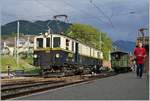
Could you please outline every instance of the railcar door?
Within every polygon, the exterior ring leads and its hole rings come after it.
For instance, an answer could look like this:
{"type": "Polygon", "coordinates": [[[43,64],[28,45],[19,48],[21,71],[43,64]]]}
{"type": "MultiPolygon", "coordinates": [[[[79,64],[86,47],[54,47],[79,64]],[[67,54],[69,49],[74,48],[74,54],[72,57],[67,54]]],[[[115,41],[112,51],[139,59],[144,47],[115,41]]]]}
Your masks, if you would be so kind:
{"type": "Polygon", "coordinates": [[[50,66],[50,52],[49,51],[47,52],[43,52],[40,56],[40,66],[44,68],[47,68],[47,70],[50,66]]]}
{"type": "Polygon", "coordinates": [[[79,43],[76,43],[75,46],[75,63],[78,63],[79,59],[79,43]]]}

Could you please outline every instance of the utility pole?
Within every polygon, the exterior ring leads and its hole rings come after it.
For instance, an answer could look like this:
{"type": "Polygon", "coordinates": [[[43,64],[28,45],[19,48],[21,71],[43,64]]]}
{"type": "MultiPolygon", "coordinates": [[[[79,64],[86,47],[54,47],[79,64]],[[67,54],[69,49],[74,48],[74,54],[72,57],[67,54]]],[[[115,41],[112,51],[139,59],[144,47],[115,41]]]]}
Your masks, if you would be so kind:
{"type": "Polygon", "coordinates": [[[111,61],[111,51],[109,49],[108,53],[109,61],[111,61]]]}
{"type": "Polygon", "coordinates": [[[51,29],[48,25],[48,33],[50,36],[50,48],[52,48],[52,36],[51,29]]]}
{"type": "Polygon", "coordinates": [[[28,35],[27,48],[27,57],[29,57],[29,53],[31,52],[29,52],[30,42],[30,35],[28,35]]]}
{"type": "Polygon", "coordinates": [[[140,28],[139,31],[140,31],[142,35],[141,39],[144,45],[145,45],[145,35],[144,31],[149,29],[147,28],[140,28]]]}
{"type": "Polygon", "coordinates": [[[14,48],[15,46],[13,54],[16,58],[16,35],[14,39],[14,46],[15,44],[14,48]]]}
{"type": "Polygon", "coordinates": [[[100,54],[101,58],[103,58],[102,47],[102,41],[101,37],[102,33],[100,31],[100,54]]]}
{"type": "Polygon", "coordinates": [[[100,52],[101,50],[101,45],[102,47],[101,43],[102,45],[101,38],[101,31],[100,34],[100,52]]]}
{"type": "Polygon", "coordinates": [[[19,30],[20,24],[18,19],[17,26],[17,67],[19,67],[19,53],[18,55],[19,52],[19,48],[18,50],[19,46],[19,30]]]}
{"type": "Polygon", "coordinates": [[[51,34],[51,30],[49,26],[48,27],[48,34],[51,34]]]}

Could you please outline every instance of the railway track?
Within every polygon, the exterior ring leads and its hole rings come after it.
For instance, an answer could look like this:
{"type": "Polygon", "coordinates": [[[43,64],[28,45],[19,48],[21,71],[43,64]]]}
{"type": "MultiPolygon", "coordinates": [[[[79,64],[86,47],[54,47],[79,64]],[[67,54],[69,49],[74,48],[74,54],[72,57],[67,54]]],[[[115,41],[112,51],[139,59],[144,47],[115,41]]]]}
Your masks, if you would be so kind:
{"type": "Polygon", "coordinates": [[[13,82],[11,86],[11,84],[1,85],[1,98],[2,100],[6,100],[8,99],[17,97],[30,94],[33,93],[44,91],[50,89],[52,89],[65,86],[70,85],[77,83],[85,82],[85,80],[80,80],[72,82],[70,82],[63,80],[59,80],[61,81],[49,81],[33,82],[25,82],[21,84],[20,83],[18,84],[14,84],[13,82]]]}
{"type": "MultiPolygon", "coordinates": [[[[39,83],[43,82],[41,83],[48,82],[57,82],[53,80],[46,80],[44,81],[21,81],[8,83],[2,84],[1,85],[2,88],[11,86],[22,85],[30,84],[35,83],[39,83]]],[[[59,81],[60,81],[60,80],[59,79],[59,81]]]]}
{"type": "MultiPolygon", "coordinates": [[[[26,82],[28,81],[21,83],[15,84],[11,83],[13,84],[9,84],[1,85],[1,99],[4,100],[17,97],[30,94],[38,92],[40,92],[51,89],[55,89],[56,88],[65,86],[79,83],[86,82],[90,81],[95,80],[102,77],[100,74],[99,76],[85,77],[83,77],[87,79],[82,79],[74,81],[70,81],[70,82],[64,80],[54,81],[43,81],[39,82],[41,81],[35,82],[26,82]]],[[[110,75],[103,75],[103,77],[106,77],[114,75],[114,74],[110,75]]]]}
{"type": "Polygon", "coordinates": [[[12,85],[2,85],[1,91],[4,92],[8,90],[10,91],[13,90],[19,89],[26,88],[34,86],[42,86],[43,85],[56,83],[65,82],[63,81],[43,81],[45,82],[40,82],[34,83],[30,82],[22,84],[18,84],[14,85],[16,84],[12,85]]]}
{"type": "Polygon", "coordinates": [[[51,81],[49,82],[33,83],[23,84],[19,85],[7,86],[3,87],[2,85],[1,94],[1,99],[3,100],[11,98],[20,96],[25,95],[27,95],[35,92],[42,91],[48,89],[58,87],[56,86],[64,84],[64,81],[60,81],[52,82],[51,81]]]}

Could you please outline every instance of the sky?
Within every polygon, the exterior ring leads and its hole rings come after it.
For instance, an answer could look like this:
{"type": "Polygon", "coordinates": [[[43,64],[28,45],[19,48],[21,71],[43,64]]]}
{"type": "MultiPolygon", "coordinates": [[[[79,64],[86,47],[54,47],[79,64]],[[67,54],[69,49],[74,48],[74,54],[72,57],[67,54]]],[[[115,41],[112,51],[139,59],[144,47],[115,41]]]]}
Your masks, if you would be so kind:
{"type": "MultiPolygon", "coordinates": [[[[16,20],[28,20],[30,21],[43,20],[43,21],[52,19],[53,15],[64,14],[68,15],[68,19],[70,23],[79,23],[88,24],[93,26],[101,31],[105,32],[111,37],[113,41],[120,40],[122,40],[135,41],[138,34],[138,29],[142,27],[150,28],[149,27],[149,1],[147,0],[1,0],[1,21],[2,25],[16,20]]],[[[65,19],[61,19],[59,20],[63,20],[65,19]]]]}

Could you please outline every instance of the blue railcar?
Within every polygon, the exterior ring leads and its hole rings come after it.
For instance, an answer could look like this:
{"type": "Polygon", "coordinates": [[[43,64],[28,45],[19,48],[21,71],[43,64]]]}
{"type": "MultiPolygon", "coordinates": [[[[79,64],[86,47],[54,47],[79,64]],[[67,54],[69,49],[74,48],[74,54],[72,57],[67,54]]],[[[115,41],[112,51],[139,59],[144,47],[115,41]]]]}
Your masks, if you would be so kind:
{"type": "Polygon", "coordinates": [[[102,52],[99,50],[81,42],[70,37],[58,34],[46,34],[48,35],[43,34],[45,35],[36,36],[34,39],[34,65],[37,66],[41,67],[43,73],[46,72],[65,73],[69,71],[71,75],[82,73],[86,73],[84,72],[90,73],[93,68],[100,68],[102,65],[102,52]]]}

